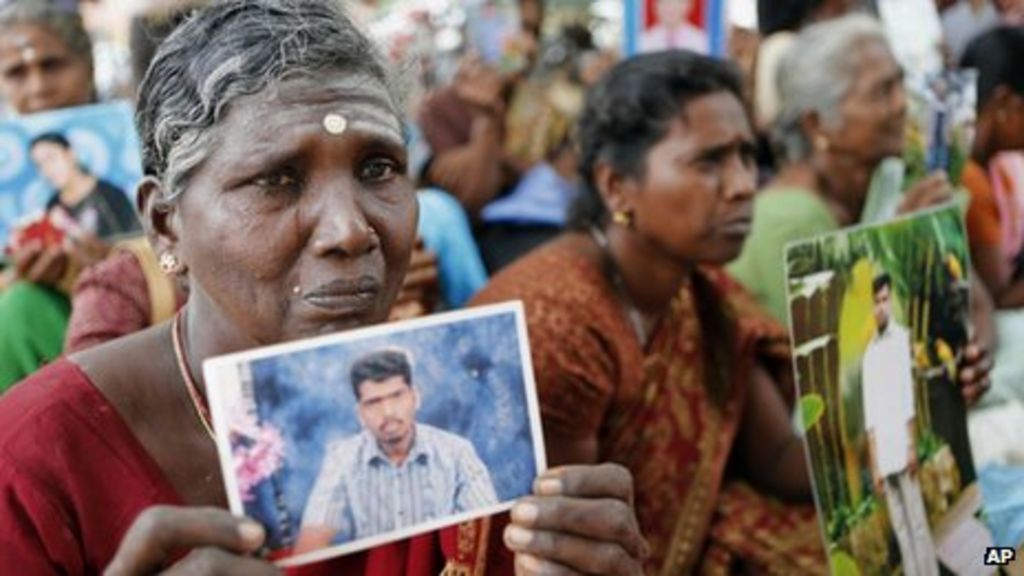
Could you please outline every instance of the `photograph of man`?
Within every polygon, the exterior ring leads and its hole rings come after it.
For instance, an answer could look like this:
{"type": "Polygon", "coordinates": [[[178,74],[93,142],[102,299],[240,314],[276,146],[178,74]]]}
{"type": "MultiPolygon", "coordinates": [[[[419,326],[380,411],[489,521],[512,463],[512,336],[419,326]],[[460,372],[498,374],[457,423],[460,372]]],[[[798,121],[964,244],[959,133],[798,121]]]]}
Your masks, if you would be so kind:
{"type": "Polygon", "coordinates": [[[690,23],[688,19],[693,9],[693,0],[655,0],[652,7],[654,12],[653,17],[654,25],[642,33],[639,40],[639,52],[650,52],[674,49],[686,49],[702,54],[708,54],[710,50],[709,38],[705,32],[690,23]]]}
{"type": "Polygon", "coordinates": [[[906,328],[898,324],[892,317],[892,289],[890,275],[883,273],[873,279],[873,309],[877,330],[862,358],[862,380],[865,427],[868,443],[869,462],[876,495],[885,498],[890,519],[898,543],[905,575],[935,576],[939,574],[937,557],[917,476],[918,462],[916,455],[914,383],[910,334],[906,328]]]}
{"type": "Polygon", "coordinates": [[[357,414],[363,430],[355,436],[334,441],[327,446],[322,466],[306,506],[295,552],[300,553],[381,534],[398,529],[496,504],[498,499],[488,471],[469,440],[415,420],[421,402],[420,393],[412,381],[412,361],[409,353],[401,349],[387,348],[367,354],[355,360],[350,369],[350,380],[357,404],[357,414]]]}
{"type": "Polygon", "coordinates": [[[123,191],[93,175],[80,163],[70,143],[65,136],[58,133],[45,133],[33,139],[29,147],[29,155],[43,178],[57,190],[46,206],[48,212],[59,207],[69,214],[83,229],[102,239],[137,231],[140,227],[131,202],[123,191]]]}

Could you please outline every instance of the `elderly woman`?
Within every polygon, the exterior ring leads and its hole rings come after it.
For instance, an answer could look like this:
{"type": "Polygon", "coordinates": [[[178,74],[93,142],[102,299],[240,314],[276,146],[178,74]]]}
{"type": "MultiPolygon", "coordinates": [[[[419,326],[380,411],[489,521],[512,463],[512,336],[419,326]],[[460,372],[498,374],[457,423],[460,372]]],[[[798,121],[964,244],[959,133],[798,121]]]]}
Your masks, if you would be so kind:
{"type": "MultiPolygon", "coordinates": [[[[0,511],[1,573],[104,573],[275,574],[272,565],[252,556],[265,538],[261,526],[229,514],[199,368],[206,357],[384,321],[401,286],[415,237],[416,201],[403,169],[406,158],[398,105],[381,56],[331,0],[228,0],[214,4],[181,27],[162,46],[140,90],[138,123],[144,144],[145,179],[139,186],[139,206],[163,269],[189,281],[189,300],[176,320],[60,360],[29,378],[0,400],[0,511]]],[[[636,574],[645,547],[632,514],[630,477],[618,466],[564,468],[546,473],[537,484],[538,494],[517,504],[506,538],[522,574],[571,570],[590,573],[636,574]]],[[[424,536],[316,566],[313,573],[437,575],[446,559],[449,573],[511,573],[513,557],[504,546],[491,542],[484,522],[424,536]]]]}
{"type": "MultiPolygon", "coordinates": [[[[901,155],[906,112],[903,74],[890,49],[880,25],[867,15],[853,14],[807,27],[801,34],[782,62],[778,77],[782,106],[776,134],[786,156],[786,165],[755,201],[753,228],[740,256],[728,268],[768,311],[783,323],[787,316],[783,252],[786,244],[860,223],[875,172],[886,158],[901,155]]],[[[986,351],[993,345],[992,304],[983,286],[975,282],[972,291],[972,322],[978,345],[968,346],[965,356],[966,369],[960,371],[966,397],[972,402],[987,388],[990,363],[986,351]]],[[[950,199],[951,189],[945,174],[935,174],[907,191],[900,211],[907,212],[950,199]]]]}
{"type": "Polygon", "coordinates": [[[727,63],[678,50],[642,56],[617,65],[592,90],[580,121],[581,177],[586,186],[573,219],[573,230],[504,269],[475,301],[524,300],[549,457],[553,463],[620,462],[636,477],[637,517],[653,551],[644,568],[650,574],[725,573],[740,566],[760,574],[826,573],[801,442],[792,431],[780,380],[789,369],[785,331],[762,312],[734,281],[717,268],[737,256],[749,229],[755,188],[754,135],[743,103],[739,76],[727,63]],[[791,508],[759,495],[748,483],[775,495],[805,503],[791,508]]]}
{"type": "MultiPolygon", "coordinates": [[[[94,102],[93,66],[91,42],[77,13],[57,8],[50,3],[31,0],[16,0],[0,8],[0,95],[17,115],[24,115],[94,102]]],[[[13,254],[13,270],[18,281],[0,293],[0,384],[0,392],[60,355],[70,308],[68,295],[80,270],[105,256],[108,247],[91,234],[83,233],[68,246],[45,247],[40,245],[29,245],[13,254]]],[[[94,180],[84,175],[69,190],[58,195],[54,200],[72,213],[83,206],[101,203],[108,209],[110,199],[117,200],[116,196],[95,194],[94,180]]],[[[34,158],[52,160],[63,152],[51,136],[51,142],[36,146],[34,158]]],[[[119,225],[117,231],[136,226],[129,201],[121,197],[126,224],[119,225]]],[[[7,243],[7,238],[1,238],[0,245],[7,243]]]]}

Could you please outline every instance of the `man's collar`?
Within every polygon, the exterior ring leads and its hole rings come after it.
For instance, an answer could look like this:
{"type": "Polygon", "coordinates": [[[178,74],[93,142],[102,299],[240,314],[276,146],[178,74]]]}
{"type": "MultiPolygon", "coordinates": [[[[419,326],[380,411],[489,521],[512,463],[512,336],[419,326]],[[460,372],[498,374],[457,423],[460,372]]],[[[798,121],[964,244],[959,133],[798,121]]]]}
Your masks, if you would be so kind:
{"type": "MultiPolygon", "coordinates": [[[[363,455],[364,453],[363,465],[373,465],[379,463],[384,463],[389,465],[393,465],[391,460],[387,454],[381,449],[377,440],[368,430],[364,429],[362,433],[364,448],[363,455]]],[[[426,461],[428,458],[428,453],[424,444],[426,443],[420,441],[422,434],[422,427],[415,423],[413,429],[414,437],[406,462],[413,461],[426,461]]]]}

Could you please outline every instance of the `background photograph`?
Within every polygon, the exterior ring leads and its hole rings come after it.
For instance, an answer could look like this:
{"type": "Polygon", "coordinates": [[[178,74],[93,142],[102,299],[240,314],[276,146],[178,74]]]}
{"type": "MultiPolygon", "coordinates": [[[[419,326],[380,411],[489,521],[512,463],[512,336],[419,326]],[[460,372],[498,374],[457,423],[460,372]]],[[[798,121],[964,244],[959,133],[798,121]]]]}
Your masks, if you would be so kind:
{"type": "MultiPolygon", "coordinates": [[[[879,329],[875,314],[876,280],[883,272],[888,276],[891,322],[909,332],[909,365],[913,367],[913,412],[915,420],[916,477],[938,555],[947,569],[959,574],[957,563],[980,565],[982,556],[963,537],[970,534],[984,542],[987,530],[977,517],[982,501],[972,460],[966,426],[966,410],[957,383],[957,364],[968,339],[969,264],[966,235],[960,206],[949,206],[911,218],[837,233],[789,246],[786,254],[795,369],[802,397],[801,412],[811,464],[817,502],[834,574],[896,574],[903,564],[885,495],[877,493],[867,443],[865,415],[865,357],[879,329]]],[[[895,387],[897,364],[889,360],[878,385],[895,387]]]]}
{"type": "Polygon", "coordinates": [[[57,192],[56,187],[41,174],[30,153],[31,142],[43,134],[59,134],[69,142],[72,150],[80,165],[86,172],[122,191],[133,204],[135,187],[142,175],[140,151],[131,108],[127,103],[115,103],[69,109],[0,121],[0,248],[5,246],[14,226],[45,210],[47,203],[57,192]]]}

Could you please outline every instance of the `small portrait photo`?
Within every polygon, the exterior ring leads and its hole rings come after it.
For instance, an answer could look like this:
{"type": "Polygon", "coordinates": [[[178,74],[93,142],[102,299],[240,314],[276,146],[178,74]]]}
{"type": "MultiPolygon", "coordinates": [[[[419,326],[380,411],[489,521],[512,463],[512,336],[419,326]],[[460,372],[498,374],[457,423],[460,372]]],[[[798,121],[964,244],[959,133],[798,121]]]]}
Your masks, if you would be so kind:
{"type": "Polygon", "coordinates": [[[123,102],[67,109],[0,121],[0,249],[14,249],[17,244],[35,240],[58,242],[64,234],[86,233],[105,240],[140,233],[134,206],[134,189],[142,175],[141,155],[130,106],[123,102]]]}
{"type": "Polygon", "coordinates": [[[726,0],[626,0],[626,53],[633,54],[679,49],[684,49],[703,54],[724,55],[726,31],[726,0]]]}
{"type": "Polygon", "coordinates": [[[984,519],[984,502],[972,458],[965,405],[959,384],[959,366],[969,339],[970,265],[962,207],[957,203],[879,225],[854,228],[787,246],[786,257],[795,371],[801,399],[799,414],[808,449],[816,501],[834,574],[984,574],[983,555],[994,542],[984,519]]]}
{"type": "Polygon", "coordinates": [[[509,509],[513,501],[530,493],[534,478],[547,468],[522,303],[510,303],[395,323],[225,356],[205,361],[204,367],[219,453],[232,512],[260,521],[268,531],[267,554],[282,566],[294,566],[361,550],[509,509]]]}

